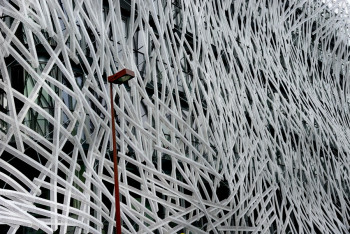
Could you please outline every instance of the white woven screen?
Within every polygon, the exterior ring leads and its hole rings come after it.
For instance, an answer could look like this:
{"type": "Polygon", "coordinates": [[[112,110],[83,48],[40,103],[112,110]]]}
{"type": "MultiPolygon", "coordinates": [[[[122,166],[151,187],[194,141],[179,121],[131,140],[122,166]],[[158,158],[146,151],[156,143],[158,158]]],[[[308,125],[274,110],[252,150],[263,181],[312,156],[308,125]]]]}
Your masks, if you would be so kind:
{"type": "Polygon", "coordinates": [[[114,86],[115,103],[113,107],[116,115],[122,226],[123,233],[346,233],[350,230],[349,172],[350,168],[349,69],[349,6],[346,1],[278,0],[98,0],[0,0],[0,233],[33,232],[56,233],[114,233],[115,217],[113,161],[111,157],[110,103],[107,77],[125,67],[136,72],[136,77],[126,85],[114,86]]]}

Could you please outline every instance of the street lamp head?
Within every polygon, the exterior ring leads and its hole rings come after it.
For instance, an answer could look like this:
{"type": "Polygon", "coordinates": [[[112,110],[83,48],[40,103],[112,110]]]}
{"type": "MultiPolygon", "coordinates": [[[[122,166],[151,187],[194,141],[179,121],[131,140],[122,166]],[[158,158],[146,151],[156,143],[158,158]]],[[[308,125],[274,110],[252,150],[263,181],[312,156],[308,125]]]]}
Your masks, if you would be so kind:
{"type": "Polygon", "coordinates": [[[135,73],[133,71],[123,68],[125,69],[123,69],[115,74],[108,77],[108,82],[116,84],[122,84],[135,77],[135,73]]]}

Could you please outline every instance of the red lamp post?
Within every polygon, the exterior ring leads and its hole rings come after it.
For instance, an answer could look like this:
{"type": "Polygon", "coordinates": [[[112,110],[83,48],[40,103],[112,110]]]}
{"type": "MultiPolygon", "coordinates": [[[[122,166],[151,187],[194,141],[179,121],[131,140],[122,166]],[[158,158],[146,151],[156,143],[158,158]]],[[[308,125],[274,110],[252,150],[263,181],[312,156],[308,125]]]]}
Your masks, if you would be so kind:
{"type": "Polygon", "coordinates": [[[112,84],[122,84],[135,77],[135,75],[133,71],[126,69],[122,69],[122,70],[113,75],[109,76],[108,78],[108,82],[110,82],[110,88],[111,110],[112,131],[113,145],[113,152],[114,170],[115,192],[115,198],[116,214],[115,218],[116,224],[116,228],[117,234],[121,234],[121,226],[120,207],[119,190],[118,169],[117,152],[116,143],[115,122],[113,103],[114,103],[112,90],[112,84]]]}

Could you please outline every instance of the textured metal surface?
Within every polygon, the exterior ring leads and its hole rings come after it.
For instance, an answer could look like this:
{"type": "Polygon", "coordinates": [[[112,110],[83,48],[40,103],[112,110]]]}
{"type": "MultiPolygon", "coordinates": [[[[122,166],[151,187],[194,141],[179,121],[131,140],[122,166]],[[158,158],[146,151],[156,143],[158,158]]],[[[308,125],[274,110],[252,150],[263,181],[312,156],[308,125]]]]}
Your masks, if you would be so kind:
{"type": "Polygon", "coordinates": [[[238,231],[249,233],[349,233],[349,185],[350,154],[349,105],[349,25],[348,6],[345,1],[323,3],[319,1],[245,0],[227,1],[158,1],[30,0],[0,1],[0,169],[0,223],[6,232],[15,233],[21,226],[50,233],[59,229],[61,233],[112,233],[114,225],[113,162],[111,155],[110,104],[106,77],[125,67],[135,71],[136,77],[126,86],[114,86],[116,120],[123,233],[181,233],[220,233],[238,231]]]}

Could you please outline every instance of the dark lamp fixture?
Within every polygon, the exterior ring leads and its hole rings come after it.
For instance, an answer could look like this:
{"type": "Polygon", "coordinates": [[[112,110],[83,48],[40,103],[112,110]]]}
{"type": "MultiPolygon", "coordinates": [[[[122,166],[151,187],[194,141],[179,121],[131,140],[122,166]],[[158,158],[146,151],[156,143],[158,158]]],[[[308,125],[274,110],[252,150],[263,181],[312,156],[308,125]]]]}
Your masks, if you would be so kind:
{"type": "Polygon", "coordinates": [[[132,71],[128,69],[122,69],[122,70],[113,75],[109,76],[108,78],[108,82],[116,84],[122,84],[135,77],[135,73],[132,71]]]}

